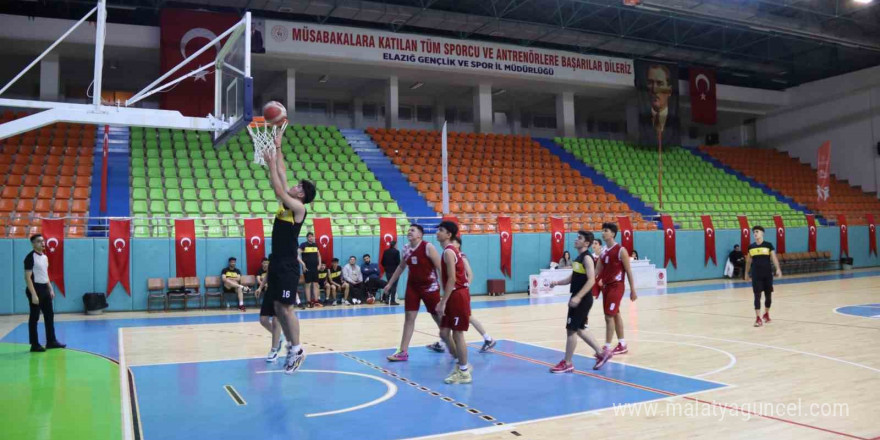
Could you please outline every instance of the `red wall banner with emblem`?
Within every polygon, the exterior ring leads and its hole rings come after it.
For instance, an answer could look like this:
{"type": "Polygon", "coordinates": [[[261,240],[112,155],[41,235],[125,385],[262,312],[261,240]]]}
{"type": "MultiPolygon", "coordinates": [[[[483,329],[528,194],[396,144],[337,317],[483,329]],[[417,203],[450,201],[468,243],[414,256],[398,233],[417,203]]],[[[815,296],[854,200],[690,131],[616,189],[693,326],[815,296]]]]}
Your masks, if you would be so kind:
{"type": "Polygon", "coordinates": [[[741,247],[741,251],[746,254],[751,241],[749,224],[748,221],[747,216],[737,216],[739,222],[740,228],[741,247]]]}
{"type": "Polygon", "coordinates": [[[629,217],[623,216],[618,216],[619,235],[621,244],[631,256],[633,254],[634,244],[634,237],[633,228],[629,217]]]}
{"type": "Polygon", "coordinates": [[[107,291],[107,297],[109,297],[117,283],[121,283],[126,292],[131,296],[130,283],[130,232],[131,220],[110,220],[109,236],[108,241],[108,268],[107,291]]]}
{"type": "Polygon", "coordinates": [[[830,197],[830,170],[831,150],[830,141],[825,141],[819,149],[817,155],[817,200],[819,204],[823,204],[829,201],[830,197]]]}
{"type": "MultiPolygon", "coordinates": [[[[173,68],[238,22],[241,18],[234,15],[176,9],[162,9],[160,15],[160,68],[162,75],[173,68]]],[[[214,113],[214,89],[215,85],[213,69],[208,69],[191,78],[187,78],[171,89],[161,94],[161,108],[180,111],[184,116],[203,117],[210,113],[214,113]]],[[[214,61],[221,47],[219,42],[172,75],[173,80],[214,61]]]]}
{"type": "MultiPolygon", "coordinates": [[[[322,261],[326,264],[329,265],[333,258],[334,253],[333,242],[332,224],[330,218],[315,218],[313,221],[315,234],[322,261]]],[[[379,260],[381,262],[381,255],[379,260]]]]}
{"type": "MultiPolygon", "coordinates": [[[[389,248],[392,241],[397,241],[397,219],[393,217],[380,217],[379,221],[380,223],[380,239],[379,254],[376,261],[381,261],[385,251],[389,248]]],[[[380,276],[384,274],[384,267],[379,264],[380,276]]]]}
{"type": "Polygon", "coordinates": [[[500,240],[501,271],[506,277],[511,278],[512,258],[512,237],[511,218],[506,216],[497,216],[497,229],[499,234],[500,240]]]}
{"type": "Polygon", "coordinates": [[[868,225],[869,235],[868,233],[869,243],[869,257],[872,253],[877,257],[877,247],[876,230],[876,226],[873,214],[867,214],[866,218],[868,225]]]}
{"type": "Polygon", "coordinates": [[[786,253],[785,228],[782,217],[777,215],[778,216],[774,216],[774,221],[776,229],[776,246],[775,246],[777,254],[782,254],[786,253]]]}
{"type": "Polygon", "coordinates": [[[713,70],[690,67],[689,69],[690,79],[689,83],[692,117],[693,122],[709,125],[715,125],[717,121],[716,75],[713,70]]]}
{"type": "Polygon", "coordinates": [[[65,296],[64,271],[64,219],[42,219],[42,234],[44,238],[45,247],[44,251],[49,263],[49,274],[50,281],[55,283],[61,293],[65,296]]]}
{"type": "Polygon", "coordinates": [[[264,230],[263,223],[263,219],[259,218],[244,219],[246,259],[246,274],[256,275],[261,266],[262,259],[266,256],[264,230]]]}
{"type": "Polygon", "coordinates": [[[551,262],[557,262],[563,257],[565,246],[565,226],[563,218],[555,217],[550,217],[551,235],[551,262]]]}
{"type": "Polygon", "coordinates": [[[816,252],[817,234],[817,229],[814,215],[808,214],[806,218],[808,225],[808,252],[816,252]]]}
{"type": "Polygon", "coordinates": [[[712,221],[711,216],[702,214],[701,219],[704,231],[704,251],[705,255],[704,266],[707,266],[710,258],[713,260],[713,264],[717,266],[716,247],[715,230],[712,221]]]}
{"type": "Polygon", "coordinates": [[[842,257],[845,253],[848,258],[850,256],[849,252],[848,241],[848,227],[846,217],[842,214],[838,214],[838,223],[840,231],[840,254],[842,257]]]}
{"type": "Polygon", "coordinates": [[[194,220],[190,219],[177,219],[175,222],[175,243],[176,277],[192,277],[197,276],[196,269],[196,244],[194,220]]]}
{"type": "Polygon", "coordinates": [[[663,227],[664,233],[665,250],[664,257],[664,267],[668,266],[669,262],[671,261],[674,267],[677,268],[676,249],[676,233],[674,224],[670,215],[661,215],[661,222],[663,227]]]}

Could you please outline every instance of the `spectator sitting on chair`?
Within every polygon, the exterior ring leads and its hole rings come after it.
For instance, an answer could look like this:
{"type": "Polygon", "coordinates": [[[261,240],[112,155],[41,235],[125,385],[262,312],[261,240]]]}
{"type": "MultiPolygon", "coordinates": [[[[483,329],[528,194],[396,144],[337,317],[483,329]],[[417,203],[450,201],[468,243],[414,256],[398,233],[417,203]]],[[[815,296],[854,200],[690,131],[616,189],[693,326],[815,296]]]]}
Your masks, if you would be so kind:
{"type": "Polygon", "coordinates": [[[221,273],[221,277],[223,285],[224,293],[237,293],[239,310],[245,313],[246,309],[243,303],[243,295],[245,292],[249,292],[249,288],[240,284],[241,272],[236,267],[237,259],[231,256],[228,260],[228,266],[222,269],[221,273]]]}
{"type": "Polygon", "coordinates": [[[631,256],[631,261],[634,261],[639,259],[639,257],[638,252],[634,249],[631,256]]]}
{"type": "Polygon", "coordinates": [[[324,306],[329,306],[335,304],[335,289],[328,283],[329,271],[325,264],[322,262],[318,268],[318,283],[319,290],[323,290],[325,294],[325,299],[321,300],[321,304],[324,306]]]}
{"type": "Polygon", "coordinates": [[[256,275],[257,288],[254,293],[256,298],[259,299],[268,287],[267,278],[268,276],[269,258],[264,257],[261,262],[261,266],[256,275]]]}
{"type": "Polygon", "coordinates": [[[390,305],[399,305],[397,302],[396,293],[397,281],[392,285],[388,285],[387,283],[401,262],[400,253],[396,248],[396,241],[391,241],[390,246],[382,255],[381,263],[385,272],[386,280],[386,286],[382,301],[390,305]]]}
{"type": "Polygon", "coordinates": [[[730,263],[733,267],[733,271],[729,276],[732,278],[739,276],[741,278],[744,274],[745,264],[745,260],[744,255],[741,251],[739,245],[735,245],[732,252],[729,253],[728,259],[730,263]]]}
{"type": "Polygon", "coordinates": [[[563,257],[559,260],[557,268],[560,269],[568,269],[572,268],[572,264],[569,251],[564,251],[563,257]]]}
{"type": "Polygon", "coordinates": [[[339,266],[339,258],[332,258],[331,265],[328,269],[328,284],[332,289],[337,299],[336,304],[339,305],[343,304],[350,305],[348,299],[350,286],[342,277],[343,268],[339,266]],[[343,296],[339,296],[340,292],[343,296]]]}
{"type": "Polygon", "coordinates": [[[361,269],[367,296],[370,297],[375,297],[376,292],[385,286],[385,282],[381,280],[378,265],[375,263],[371,263],[371,256],[368,254],[363,254],[363,266],[361,269]]]}
{"type": "Polygon", "coordinates": [[[356,305],[361,303],[361,296],[363,295],[364,287],[364,278],[360,267],[356,263],[356,256],[350,256],[349,260],[349,264],[343,267],[342,276],[344,281],[350,286],[351,294],[351,302],[356,305]]]}

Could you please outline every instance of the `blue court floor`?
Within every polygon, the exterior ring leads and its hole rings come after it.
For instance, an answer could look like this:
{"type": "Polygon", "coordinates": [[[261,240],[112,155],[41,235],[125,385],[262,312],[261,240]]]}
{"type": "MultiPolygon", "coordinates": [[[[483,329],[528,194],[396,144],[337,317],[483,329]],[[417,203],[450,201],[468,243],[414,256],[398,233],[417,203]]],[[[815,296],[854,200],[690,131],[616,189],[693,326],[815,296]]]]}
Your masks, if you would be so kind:
{"type": "Polygon", "coordinates": [[[198,433],[198,438],[313,439],[384,439],[417,437],[484,428],[608,408],[615,404],[634,403],[722,388],[724,384],[609,362],[601,371],[592,371],[593,360],[578,356],[574,359],[580,373],[555,375],[547,370],[563,356],[558,351],[510,341],[499,341],[494,352],[480,354],[474,346],[470,355],[474,378],[471,385],[447,385],[442,382],[454,365],[450,356],[425,350],[412,350],[409,362],[391,363],[384,358],[394,349],[312,354],[305,361],[301,371],[289,377],[280,372],[280,363],[266,363],[264,359],[254,359],[132,367],[144,439],[182,439],[182,433],[198,433]],[[234,399],[225,386],[231,386],[245,404],[234,399]]]}

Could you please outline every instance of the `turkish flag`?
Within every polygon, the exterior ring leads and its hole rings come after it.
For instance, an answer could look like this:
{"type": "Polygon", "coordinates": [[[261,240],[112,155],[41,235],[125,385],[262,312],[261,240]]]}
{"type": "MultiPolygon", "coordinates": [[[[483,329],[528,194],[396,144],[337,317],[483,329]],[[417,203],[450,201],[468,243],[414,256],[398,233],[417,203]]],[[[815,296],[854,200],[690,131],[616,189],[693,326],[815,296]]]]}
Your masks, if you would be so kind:
{"type": "Polygon", "coordinates": [[[49,267],[49,274],[50,281],[55,283],[61,293],[65,296],[64,273],[64,219],[42,219],[42,234],[44,238],[45,247],[44,251],[48,259],[49,267]]]}
{"type": "Polygon", "coordinates": [[[634,243],[634,237],[632,225],[629,217],[624,216],[620,216],[618,219],[619,232],[621,237],[621,244],[623,248],[627,249],[629,255],[633,255],[634,243]]]}
{"type": "Polygon", "coordinates": [[[664,267],[668,266],[668,263],[671,261],[674,267],[677,268],[676,251],[676,243],[675,236],[676,234],[674,224],[670,215],[661,215],[661,223],[664,230],[665,244],[664,263],[664,267]]]}
{"type": "Polygon", "coordinates": [[[244,227],[246,243],[245,242],[246,254],[246,273],[254,275],[261,269],[262,259],[266,256],[264,230],[262,218],[250,218],[244,220],[244,227]]]}
{"type": "Polygon", "coordinates": [[[774,221],[776,228],[776,245],[775,247],[778,254],[785,254],[785,229],[782,217],[777,215],[778,216],[774,216],[774,221]]]}
{"type": "MultiPolygon", "coordinates": [[[[160,70],[163,75],[241,20],[236,15],[177,9],[162,9],[160,13],[160,70]]],[[[184,80],[171,89],[161,94],[161,109],[178,110],[185,116],[203,117],[210,113],[214,113],[214,96],[215,80],[213,67],[184,80]]],[[[207,50],[169,77],[169,81],[178,78],[214,61],[221,47],[228,40],[223,40],[207,50]]]]}
{"type": "Polygon", "coordinates": [[[830,170],[831,150],[830,141],[825,141],[819,149],[817,155],[817,202],[822,205],[830,200],[830,170]]]}
{"type": "Polygon", "coordinates": [[[331,219],[329,218],[315,218],[313,221],[315,234],[317,238],[317,241],[322,260],[326,264],[332,261],[334,253],[333,248],[333,237],[331,219]]]}
{"type": "Polygon", "coordinates": [[[565,248],[565,228],[564,219],[557,217],[550,217],[551,231],[551,262],[558,262],[563,256],[565,248]]]}
{"type": "Polygon", "coordinates": [[[698,123],[709,125],[715,125],[717,121],[716,76],[714,70],[689,67],[690,79],[689,84],[692,114],[692,121],[698,123]]]}
{"type": "Polygon", "coordinates": [[[127,293],[131,296],[130,283],[130,232],[131,220],[110,220],[110,226],[109,231],[107,296],[109,297],[113,289],[117,283],[121,283],[127,293]]]}
{"type": "Polygon", "coordinates": [[[846,217],[842,214],[838,214],[838,223],[840,230],[840,253],[841,257],[844,253],[849,257],[848,238],[848,227],[846,217]]]}
{"type": "Polygon", "coordinates": [[[807,214],[806,218],[808,225],[808,252],[816,252],[817,235],[817,231],[814,214],[807,214]]]}
{"type": "Polygon", "coordinates": [[[194,221],[193,219],[175,219],[175,226],[176,260],[176,277],[196,277],[196,247],[194,221]]]}
{"type": "Polygon", "coordinates": [[[743,253],[746,253],[751,241],[750,234],[750,230],[748,222],[747,216],[737,216],[740,226],[741,249],[743,253]]]}
{"type": "Polygon", "coordinates": [[[877,253],[876,227],[873,214],[867,214],[866,219],[868,224],[869,238],[869,257],[872,252],[875,256],[879,255],[877,253]]]}
{"type": "MultiPolygon", "coordinates": [[[[380,223],[380,236],[379,259],[381,261],[385,251],[389,248],[392,241],[397,241],[397,219],[393,217],[380,217],[379,221],[380,223]]],[[[380,276],[384,274],[384,267],[380,265],[380,276]]]]}
{"type": "Polygon", "coordinates": [[[704,248],[705,258],[704,265],[707,265],[710,258],[711,258],[713,262],[717,267],[716,247],[715,230],[712,221],[711,216],[707,215],[702,215],[701,218],[704,231],[704,248]]]}
{"type": "Polygon", "coordinates": [[[501,262],[501,270],[503,274],[509,278],[513,277],[511,273],[512,263],[512,237],[511,218],[507,216],[497,216],[497,228],[500,238],[501,262]]]}

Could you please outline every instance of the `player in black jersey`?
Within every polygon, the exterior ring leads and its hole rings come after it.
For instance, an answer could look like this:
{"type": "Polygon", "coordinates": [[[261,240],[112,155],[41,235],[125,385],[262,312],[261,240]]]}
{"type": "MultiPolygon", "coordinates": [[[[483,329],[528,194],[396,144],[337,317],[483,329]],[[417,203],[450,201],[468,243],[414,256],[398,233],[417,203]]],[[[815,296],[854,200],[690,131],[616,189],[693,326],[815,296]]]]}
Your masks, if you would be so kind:
{"type": "Polygon", "coordinates": [[[593,369],[597,369],[604,364],[601,358],[602,351],[600,346],[587,331],[587,320],[593,301],[592,288],[596,281],[596,277],[593,259],[588,252],[595,236],[590,232],[579,230],[575,245],[579,254],[572,264],[572,275],[566,279],[550,282],[551,286],[570,284],[571,300],[570,298],[566,326],[567,334],[565,358],[550,370],[551,373],[568,373],[574,370],[572,358],[577,345],[577,337],[583,339],[596,353],[597,362],[593,369]]]}
{"type": "Polygon", "coordinates": [[[781,268],[776,255],[774,246],[768,242],[764,241],[764,228],[756,225],[753,229],[754,243],[750,244],[746,254],[746,268],[745,272],[746,282],[751,276],[754,298],[754,304],[756,319],[754,326],[759,327],[771,322],[769,312],[771,305],[771,295],[773,291],[773,274],[771,266],[771,260],[776,269],[775,274],[777,278],[782,276],[781,268]],[[761,308],[761,295],[763,291],[765,299],[765,312],[762,319],[760,312],[761,308]]]}
{"type": "Polygon", "coordinates": [[[300,340],[299,322],[293,309],[295,303],[300,274],[300,265],[298,259],[298,238],[307,214],[306,205],[314,200],[316,193],[315,185],[311,181],[303,180],[293,187],[289,187],[286,178],[287,171],[283,156],[281,143],[283,130],[275,138],[275,154],[266,153],[264,157],[268,167],[270,179],[276,196],[279,200],[280,206],[276,213],[272,231],[272,259],[268,279],[267,298],[274,301],[275,315],[287,340],[287,353],[284,369],[286,374],[292,374],[300,367],[305,357],[300,340]]]}

